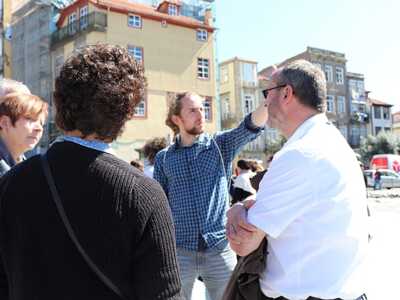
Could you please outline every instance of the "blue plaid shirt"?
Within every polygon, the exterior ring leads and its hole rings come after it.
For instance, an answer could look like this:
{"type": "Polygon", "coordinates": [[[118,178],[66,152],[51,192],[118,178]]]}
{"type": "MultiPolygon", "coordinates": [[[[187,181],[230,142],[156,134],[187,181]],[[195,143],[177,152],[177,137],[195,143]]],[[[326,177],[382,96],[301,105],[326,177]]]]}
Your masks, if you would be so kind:
{"type": "Polygon", "coordinates": [[[194,144],[188,147],[180,146],[179,136],[175,143],[157,154],[154,170],[154,178],[161,184],[168,198],[175,224],[177,247],[195,251],[199,249],[199,241],[202,236],[207,248],[212,248],[226,239],[225,234],[226,212],[229,205],[228,188],[228,181],[232,174],[232,161],[244,145],[253,140],[262,133],[262,128],[256,127],[251,123],[251,115],[248,115],[237,128],[219,133],[213,136],[206,134],[201,134],[194,144]],[[222,160],[215,142],[217,143],[221,152],[226,173],[226,178],[222,164],[222,160]]]}

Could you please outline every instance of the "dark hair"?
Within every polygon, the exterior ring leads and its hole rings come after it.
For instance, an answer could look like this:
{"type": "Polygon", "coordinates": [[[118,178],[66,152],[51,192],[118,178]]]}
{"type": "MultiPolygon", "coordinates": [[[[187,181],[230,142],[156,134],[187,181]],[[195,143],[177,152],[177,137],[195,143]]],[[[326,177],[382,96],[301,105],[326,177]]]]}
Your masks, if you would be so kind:
{"type": "Polygon", "coordinates": [[[143,164],[140,161],[136,160],[132,160],[130,163],[130,165],[134,167],[143,172],[144,168],[143,164]]]}
{"type": "Polygon", "coordinates": [[[149,162],[152,166],[154,163],[155,157],[158,152],[163,149],[167,146],[167,142],[166,138],[154,138],[152,139],[147,141],[143,147],[144,156],[149,162]]]}
{"type": "Polygon", "coordinates": [[[326,112],[326,99],[327,93],[325,76],[321,69],[306,60],[297,60],[290,63],[283,67],[277,74],[277,85],[290,85],[300,102],[307,106],[315,109],[321,112],[326,112]]]}
{"type": "Polygon", "coordinates": [[[135,106],[145,97],[146,80],[144,76],[144,70],[141,64],[137,62],[130,56],[125,48],[106,44],[99,44],[92,46],[87,46],[67,60],[63,66],[60,73],[55,82],[54,100],[56,108],[56,125],[65,131],[79,130],[85,136],[95,133],[100,140],[115,140],[121,133],[126,121],[132,118],[135,106]]]}
{"type": "Polygon", "coordinates": [[[243,170],[250,170],[251,168],[251,164],[248,160],[240,159],[237,163],[237,167],[238,167],[243,170]]]}

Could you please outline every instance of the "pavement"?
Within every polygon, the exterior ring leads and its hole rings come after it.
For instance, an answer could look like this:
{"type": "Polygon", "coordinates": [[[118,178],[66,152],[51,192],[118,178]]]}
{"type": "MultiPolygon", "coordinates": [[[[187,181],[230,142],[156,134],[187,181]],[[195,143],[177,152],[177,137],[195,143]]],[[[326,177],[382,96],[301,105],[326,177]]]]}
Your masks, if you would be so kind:
{"type": "Polygon", "coordinates": [[[370,251],[368,259],[369,265],[369,271],[367,291],[369,300],[400,299],[398,287],[399,283],[398,274],[400,270],[400,236],[399,232],[400,226],[400,189],[385,190],[375,191],[369,190],[368,204],[371,211],[371,224],[372,239],[370,245],[370,251]]]}
{"type": "MultiPolygon", "coordinates": [[[[369,271],[366,286],[366,292],[369,300],[395,300],[400,299],[399,285],[400,257],[400,188],[395,189],[374,191],[371,189],[368,190],[368,205],[371,211],[370,224],[370,231],[372,235],[369,252],[368,260],[369,271]]],[[[205,300],[205,289],[202,282],[196,281],[193,289],[192,300],[205,300]]]]}

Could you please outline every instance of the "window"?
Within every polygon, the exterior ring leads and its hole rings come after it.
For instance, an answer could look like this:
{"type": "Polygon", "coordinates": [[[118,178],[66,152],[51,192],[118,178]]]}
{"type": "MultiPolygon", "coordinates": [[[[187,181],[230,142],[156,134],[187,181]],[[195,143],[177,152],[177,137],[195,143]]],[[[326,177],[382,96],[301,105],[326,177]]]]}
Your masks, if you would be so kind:
{"type": "Polygon", "coordinates": [[[221,66],[221,75],[220,73],[221,79],[221,83],[225,83],[228,82],[229,79],[228,70],[227,66],[223,66],[222,68],[221,66]]]}
{"type": "Polygon", "coordinates": [[[388,107],[382,107],[383,117],[383,119],[388,120],[390,119],[390,111],[388,107]]]}
{"type": "Polygon", "coordinates": [[[244,111],[243,111],[245,115],[246,115],[254,111],[255,107],[255,103],[254,96],[252,95],[244,95],[244,111]]]}
{"type": "Polygon", "coordinates": [[[346,112],[345,105],[345,97],[343,96],[337,96],[337,105],[338,113],[342,114],[346,112]]]}
{"type": "Polygon", "coordinates": [[[257,77],[256,70],[256,65],[248,63],[242,63],[241,66],[241,76],[244,83],[251,86],[255,87],[257,82],[256,81],[257,77]]]}
{"type": "Polygon", "coordinates": [[[387,132],[391,132],[391,128],[390,127],[386,127],[383,129],[387,132]]]}
{"type": "Polygon", "coordinates": [[[327,112],[334,113],[334,96],[331,95],[327,95],[327,112]]]}
{"type": "Polygon", "coordinates": [[[208,97],[206,97],[205,101],[203,103],[205,119],[206,121],[211,122],[212,120],[212,106],[211,99],[208,97]]]}
{"type": "Polygon", "coordinates": [[[56,55],[54,66],[54,77],[57,77],[59,74],[64,63],[64,56],[65,55],[61,54],[57,56],[56,55]]]}
{"type": "Polygon", "coordinates": [[[173,4],[169,4],[168,7],[168,15],[172,15],[174,16],[178,15],[178,8],[177,6],[173,4]]]}
{"type": "Polygon", "coordinates": [[[134,116],[137,117],[145,117],[146,113],[146,104],[145,100],[141,100],[137,105],[135,108],[134,116]]]}
{"type": "Polygon", "coordinates": [[[336,67],[336,84],[340,84],[340,85],[344,84],[344,71],[342,67],[336,67]]]}
{"type": "Polygon", "coordinates": [[[343,125],[341,125],[340,127],[339,125],[339,130],[343,136],[347,139],[348,131],[347,126],[343,125]]]}
{"type": "Polygon", "coordinates": [[[221,106],[222,112],[222,119],[225,120],[229,118],[230,114],[230,110],[229,95],[225,95],[227,96],[222,96],[221,98],[222,108],[221,106]]]}
{"type": "Polygon", "coordinates": [[[83,6],[85,7],[80,8],[80,28],[83,29],[87,28],[88,24],[88,6],[83,6]]]}
{"type": "Polygon", "coordinates": [[[196,36],[198,41],[207,41],[208,35],[208,34],[207,30],[202,29],[198,29],[196,32],[196,36]]]}
{"type": "Polygon", "coordinates": [[[141,16],[135,15],[129,15],[128,18],[128,26],[130,27],[137,28],[141,28],[142,26],[142,21],[141,16]]]}
{"type": "Polygon", "coordinates": [[[374,106],[374,118],[377,119],[381,119],[382,117],[381,111],[381,107],[379,106],[374,106]]]}
{"type": "Polygon", "coordinates": [[[378,135],[379,133],[382,129],[382,127],[375,127],[375,135],[378,135]]]}
{"type": "Polygon", "coordinates": [[[333,70],[331,65],[326,65],[325,67],[325,71],[326,81],[328,82],[332,82],[333,80],[333,70]]]}
{"type": "Polygon", "coordinates": [[[76,33],[76,20],[77,16],[76,13],[72,13],[72,14],[68,16],[68,31],[70,35],[71,33],[71,35],[76,33]]]}
{"type": "Polygon", "coordinates": [[[130,55],[136,59],[139,63],[143,64],[143,48],[134,46],[128,46],[128,51],[130,55]]]}
{"type": "Polygon", "coordinates": [[[208,79],[209,77],[209,59],[199,58],[197,60],[197,74],[198,78],[203,79],[208,79]]]}

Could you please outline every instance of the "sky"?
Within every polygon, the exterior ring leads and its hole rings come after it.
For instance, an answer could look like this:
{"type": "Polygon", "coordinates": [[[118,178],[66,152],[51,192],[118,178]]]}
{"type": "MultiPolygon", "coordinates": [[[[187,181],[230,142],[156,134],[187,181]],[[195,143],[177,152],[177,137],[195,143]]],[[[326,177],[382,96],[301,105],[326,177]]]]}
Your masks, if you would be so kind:
{"type": "Polygon", "coordinates": [[[234,0],[216,0],[217,54],[219,62],[229,59],[236,56],[258,62],[258,70],[279,62],[302,52],[309,46],[344,53],[347,60],[347,71],[364,74],[366,90],[371,91],[370,97],[395,105],[391,112],[400,111],[400,90],[399,81],[400,59],[400,1],[396,0],[250,0],[243,1],[234,0]]]}

